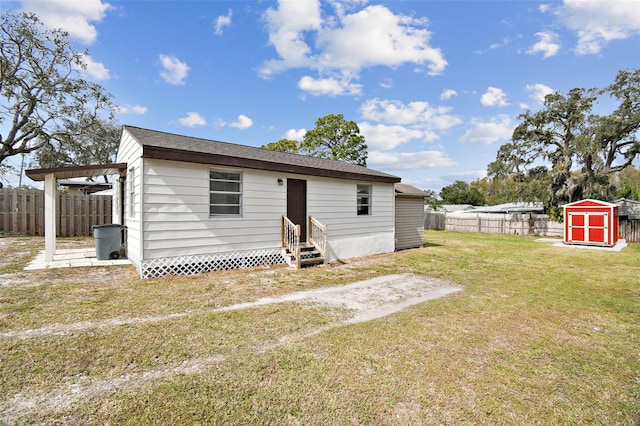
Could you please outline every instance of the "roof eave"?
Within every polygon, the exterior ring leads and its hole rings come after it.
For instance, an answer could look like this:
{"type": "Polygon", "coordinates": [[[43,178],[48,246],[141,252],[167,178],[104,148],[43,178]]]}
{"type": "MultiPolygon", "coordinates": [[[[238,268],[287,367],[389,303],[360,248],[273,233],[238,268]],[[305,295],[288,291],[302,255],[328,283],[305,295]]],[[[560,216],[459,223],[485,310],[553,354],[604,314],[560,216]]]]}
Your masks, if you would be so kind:
{"type": "Polygon", "coordinates": [[[25,175],[34,181],[44,181],[46,176],[46,175],[53,174],[56,179],[65,179],[77,177],[94,177],[108,175],[121,175],[126,173],[127,165],[126,163],[114,163],[110,164],[77,166],[37,169],[25,170],[25,175]]]}
{"type": "Polygon", "coordinates": [[[143,153],[141,157],[146,158],[187,162],[232,167],[244,168],[314,176],[374,182],[393,183],[397,183],[401,181],[399,177],[388,175],[387,176],[314,168],[298,165],[279,163],[247,158],[222,155],[218,154],[194,152],[147,145],[143,145],[143,153]]]}

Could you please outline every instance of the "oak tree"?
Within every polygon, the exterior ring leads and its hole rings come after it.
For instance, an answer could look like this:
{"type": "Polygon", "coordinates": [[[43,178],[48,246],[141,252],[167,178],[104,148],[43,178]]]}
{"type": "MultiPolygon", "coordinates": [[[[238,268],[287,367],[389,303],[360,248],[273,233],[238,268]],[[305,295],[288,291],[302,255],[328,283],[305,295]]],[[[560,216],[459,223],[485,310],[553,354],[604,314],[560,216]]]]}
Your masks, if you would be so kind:
{"type": "MultiPolygon", "coordinates": [[[[103,125],[111,120],[114,109],[111,96],[99,85],[83,78],[83,72],[86,68],[86,52],[79,52],[71,46],[67,32],[45,27],[35,14],[27,13],[14,14],[7,12],[0,15],[0,123],[6,130],[0,137],[0,168],[4,160],[15,155],[33,153],[43,149],[56,153],[64,152],[69,159],[61,163],[87,164],[94,161],[103,161],[112,158],[104,151],[113,149],[112,145],[95,147],[97,132],[112,132],[109,128],[103,130],[103,125]],[[97,156],[89,155],[91,150],[97,150],[97,156]],[[87,147],[89,154],[83,151],[87,147]]],[[[51,162],[43,161],[46,166],[51,162]]]]}

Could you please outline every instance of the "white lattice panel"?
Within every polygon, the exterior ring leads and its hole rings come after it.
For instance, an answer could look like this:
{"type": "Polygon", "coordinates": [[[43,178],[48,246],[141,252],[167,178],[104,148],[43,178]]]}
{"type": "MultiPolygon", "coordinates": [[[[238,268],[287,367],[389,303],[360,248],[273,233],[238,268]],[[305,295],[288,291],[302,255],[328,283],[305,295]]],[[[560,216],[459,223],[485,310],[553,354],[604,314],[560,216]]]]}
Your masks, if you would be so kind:
{"type": "Polygon", "coordinates": [[[202,255],[184,256],[163,258],[144,260],[142,263],[141,272],[142,278],[153,278],[168,275],[192,275],[215,270],[241,269],[252,268],[260,266],[285,263],[285,260],[281,253],[281,249],[261,249],[257,250],[251,250],[202,255]]]}

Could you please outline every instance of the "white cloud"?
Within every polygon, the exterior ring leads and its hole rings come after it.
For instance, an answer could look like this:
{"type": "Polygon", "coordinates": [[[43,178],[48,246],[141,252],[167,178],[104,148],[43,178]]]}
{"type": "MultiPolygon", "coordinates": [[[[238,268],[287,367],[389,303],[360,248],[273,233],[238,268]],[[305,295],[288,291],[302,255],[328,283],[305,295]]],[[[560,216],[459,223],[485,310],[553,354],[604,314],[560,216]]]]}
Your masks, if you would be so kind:
{"type": "Polygon", "coordinates": [[[481,179],[487,176],[487,172],[485,168],[484,170],[473,170],[453,173],[442,176],[442,179],[451,183],[460,180],[465,181],[473,181],[477,179],[481,179]]]}
{"type": "Polygon", "coordinates": [[[70,37],[79,41],[85,44],[91,44],[97,39],[97,31],[92,23],[101,21],[104,17],[107,11],[111,9],[111,5],[100,0],[84,0],[80,1],[66,0],[22,0],[22,10],[36,13],[45,25],[50,28],[59,28],[69,33],[70,37]]]}
{"type": "Polygon", "coordinates": [[[511,41],[512,40],[508,37],[504,37],[500,42],[493,43],[489,48],[490,50],[494,50],[499,48],[507,46],[511,41]]]}
{"type": "Polygon", "coordinates": [[[95,80],[101,81],[110,79],[110,72],[102,63],[93,61],[90,55],[82,54],[81,58],[85,66],[85,69],[78,69],[81,73],[86,75],[95,80]]]}
{"type": "Polygon", "coordinates": [[[123,105],[125,106],[119,106],[118,108],[118,112],[122,114],[127,114],[144,115],[148,110],[148,108],[143,106],[137,105],[133,106],[127,105],[123,105]]]}
{"type": "Polygon", "coordinates": [[[550,6],[547,4],[541,4],[538,8],[538,9],[541,13],[545,13],[549,11],[550,10],[550,6]]]}
{"type": "Polygon", "coordinates": [[[404,15],[395,15],[383,5],[372,5],[356,13],[342,17],[340,26],[324,28],[318,35],[318,46],[323,47],[320,63],[322,67],[333,68],[342,68],[356,71],[364,67],[383,65],[395,68],[405,63],[428,64],[429,74],[436,75],[443,73],[447,63],[441,51],[429,45],[431,34],[426,28],[427,19],[418,19],[404,15]]]}
{"type": "Polygon", "coordinates": [[[393,125],[389,126],[381,124],[374,125],[366,123],[358,123],[359,131],[365,138],[368,150],[375,151],[383,151],[392,149],[400,145],[413,140],[420,140],[424,142],[431,142],[439,138],[434,132],[404,127],[405,126],[393,125]]]}
{"type": "Polygon", "coordinates": [[[230,122],[220,119],[216,120],[216,127],[228,127],[240,129],[246,129],[253,126],[253,120],[246,116],[247,115],[240,114],[235,122],[230,122]]]}
{"type": "Polygon", "coordinates": [[[503,140],[505,141],[510,139],[512,135],[514,127],[509,116],[507,115],[499,115],[487,121],[482,121],[479,119],[471,119],[472,128],[466,131],[464,135],[460,138],[460,142],[465,143],[469,143],[478,142],[488,144],[503,140]]]}
{"type": "Polygon", "coordinates": [[[302,141],[307,131],[307,130],[303,128],[301,129],[289,129],[285,134],[284,138],[292,140],[301,141],[302,141]]]}
{"type": "Polygon", "coordinates": [[[578,37],[578,41],[575,49],[577,54],[591,54],[598,53],[604,45],[613,40],[626,39],[640,34],[640,8],[637,0],[619,0],[613,1],[591,0],[565,0],[559,12],[560,19],[568,29],[575,31],[578,37]]]}
{"type": "MultiPolygon", "coordinates": [[[[429,45],[431,34],[426,28],[427,20],[404,15],[396,15],[384,6],[378,5],[368,6],[354,13],[346,13],[344,4],[337,2],[331,3],[337,10],[336,15],[326,15],[323,22],[319,0],[309,1],[280,1],[277,8],[268,8],[264,15],[269,33],[269,42],[276,50],[278,58],[266,61],[259,73],[264,77],[269,77],[279,72],[293,68],[304,68],[315,69],[322,73],[329,72],[336,72],[354,79],[362,68],[382,65],[394,68],[409,63],[427,66],[431,75],[441,74],[448,64],[440,50],[429,45]]],[[[349,3],[350,10],[363,2],[349,3]]]]}
{"type": "Polygon", "coordinates": [[[525,85],[525,89],[529,94],[530,98],[536,101],[541,104],[544,102],[545,96],[549,94],[554,93],[554,90],[547,86],[543,84],[537,83],[539,84],[525,85]]]}
{"type": "Polygon", "coordinates": [[[177,57],[160,54],[159,57],[161,65],[163,69],[160,74],[164,81],[170,84],[177,85],[184,85],[190,67],[184,62],[180,61],[177,57]]]}
{"type": "Polygon", "coordinates": [[[367,161],[367,165],[376,169],[393,170],[410,170],[443,167],[449,167],[458,164],[447,156],[445,152],[433,150],[431,151],[425,151],[401,153],[389,152],[380,152],[374,151],[369,153],[367,161]]]}
{"type": "Polygon", "coordinates": [[[249,128],[253,126],[253,122],[250,118],[245,115],[240,114],[235,122],[228,123],[227,126],[230,127],[240,129],[245,129],[249,128]]]}
{"type": "Polygon", "coordinates": [[[539,41],[529,48],[526,53],[532,55],[534,55],[538,53],[542,53],[544,59],[551,57],[556,55],[560,48],[560,44],[558,42],[558,34],[551,32],[539,32],[535,34],[539,41]]]}
{"type": "Polygon", "coordinates": [[[214,27],[215,33],[217,35],[222,35],[224,27],[229,26],[231,23],[232,12],[233,11],[229,10],[227,15],[222,15],[217,17],[214,27]]]}
{"type": "Polygon", "coordinates": [[[481,104],[484,106],[498,106],[502,107],[510,105],[508,104],[506,95],[501,89],[493,87],[488,87],[487,91],[481,97],[481,104]]]}
{"type": "Polygon", "coordinates": [[[441,101],[442,100],[446,100],[450,99],[455,96],[457,96],[457,92],[455,90],[451,89],[444,89],[440,96],[441,101]]]}
{"type": "Polygon", "coordinates": [[[263,77],[268,77],[283,70],[300,67],[312,67],[314,62],[309,56],[312,49],[305,43],[305,32],[320,29],[322,21],[319,0],[312,1],[286,1],[280,2],[277,9],[268,8],[263,16],[266,22],[269,33],[269,43],[274,46],[280,59],[274,59],[266,62],[260,72],[263,77]]]}
{"type": "Polygon", "coordinates": [[[179,124],[189,127],[201,126],[206,124],[205,120],[199,113],[195,112],[188,112],[186,117],[178,119],[179,124]]]}
{"type": "Polygon", "coordinates": [[[428,102],[422,101],[416,101],[405,104],[395,100],[384,100],[375,98],[364,102],[361,106],[361,112],[364,119],[389,124],[406,125],[410,125],[421,128],[442,130],[452,127],[461,123],[461,119],[454,115],[450,114],[452,108],[448,107],[433,107],[428,102]]]}
{"type": "Polygon", "coordinates": [[[298,85],[300,89],[313,95],[327,95],[331,96],[348,95],[356,95],[361,93],[362,86],[357,84],[353,84],[347,79],[343,79],[339,80],[334,78],[327,78],[315,79],[309,76],[304,76],[299,80],[298,85]]]}

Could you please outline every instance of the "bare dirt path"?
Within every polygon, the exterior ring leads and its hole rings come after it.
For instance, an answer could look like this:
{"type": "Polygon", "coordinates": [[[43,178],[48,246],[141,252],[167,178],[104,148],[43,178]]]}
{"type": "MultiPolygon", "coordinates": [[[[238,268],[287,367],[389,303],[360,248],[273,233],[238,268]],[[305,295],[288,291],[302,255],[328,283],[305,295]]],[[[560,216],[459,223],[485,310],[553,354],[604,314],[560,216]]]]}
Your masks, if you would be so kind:
{"type": "MultiPolygon", "coordinates": [[[[225,312],[287,302],[309,303],[347,311],[346,319],[302,334],[281,336],[277,343],[265,343],[254,347],[254,353],[263,353],[276,347],[286,345],[339,326],[376,319],[398,312],[410,306],[463,290],[445,281],[408,274],[399,274],[379,277],[342,286],[302,291],[275,298],[264,298],[251,302],[198,312],[225,312]]],[[[182,374],[197,374],[225,361],[225,356],[215,356],[204,359],[196,358],[160,369],[151,369],[143,372],[104,379],[88,377],[70,378],[55,388],[46,392],[13,395],[8,401],[1,418],[10,422],[19,422],[35,408],[39,411],[53,413],[81,400],[103,397],[123,389],[137,388],[151,381],[166,379],[182,374]]],[[[196,310],[162,316],[127,318],[115,318],[103,321],[66,324],[52,324],[42,328],[1,333],[0,339],[22,339],[35,338],[46,335],[61,335],[82,330],[111,327],[126,324],[165,321],[194,314],[196,310]]]]}
{"type": "Polygon", "coordinates": [[[412,274],[397,274],[375,278],[337,287],[322,288],[293,293],[275,298],[263,298],[256,301],[207,310],[194,310],[159,316],[135,317],[118,317],[96,322],[85,321],[67,324],[51,324],[41,328],[2,332],[0,338],[9,339],[13,338],[22,339],[34,338],[50,335],[65,335],[81,331],[133,324],[157,322],[189,316],[195,314],[224,312],[286,302],[298,302],[317,303],[332,308],[346,309],[353,312],[347,323],[363,322],[386,316],[416,304],[462,290],[442,280],[422,277],[412,274]]]}

